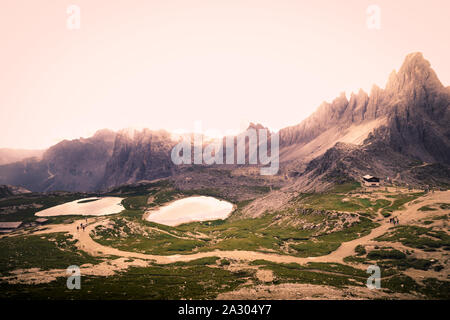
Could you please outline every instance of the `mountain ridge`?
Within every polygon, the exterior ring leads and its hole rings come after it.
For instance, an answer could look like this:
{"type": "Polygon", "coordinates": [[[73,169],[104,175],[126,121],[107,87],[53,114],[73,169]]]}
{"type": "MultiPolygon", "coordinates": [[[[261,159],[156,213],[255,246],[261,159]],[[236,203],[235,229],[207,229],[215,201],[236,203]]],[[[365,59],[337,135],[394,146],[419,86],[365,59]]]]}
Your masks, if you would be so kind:
{"type": "MultiPolygon", "coordinates": [[[[371,170],[373,174],[396,176],[410,169],[404,163],[437,163],[443,165],[444,176],[450,162],[450,87],[444,87],[429,63],[420,52],[407,55],[398,72],[393,70],[384,89],[374,85],[369,95],[362,90],[351,94],[349,100],[343,92],[331,102],[324,102],[308,117],[296,125],[279,130],[281,173],[294,179],[287,183],[306,188],[312,184],[323,185],[317,179],[331,179],[338,171],[354,180],[362,172],[371,170]],[[327,165],[331,158],[336,164],[327,165]],[[372,169],[370,162],[379,164],[372,169]]],[[[0,183],[23,186],[33,191],[49,191],[56,190],[83,191],[104,190],[118,185],[173,176],[177,174],[178,169],[170,160],[170,149],[177,143],[168,131],[136,130],[123,130],[115,132],[105,129],[99,131],[91,137],[72,140],[64,140],[45,151],[41,160],[31,159],[0,166],[0,183]]],[[[400,176],[399,180],[421,184],[420,179],[400,176]]],[[[251,123],[249,128],[262,129],[264,125],[251,123]]],[[[433,183],[446,183],[444,179],[429,180],[433,183]]]]}

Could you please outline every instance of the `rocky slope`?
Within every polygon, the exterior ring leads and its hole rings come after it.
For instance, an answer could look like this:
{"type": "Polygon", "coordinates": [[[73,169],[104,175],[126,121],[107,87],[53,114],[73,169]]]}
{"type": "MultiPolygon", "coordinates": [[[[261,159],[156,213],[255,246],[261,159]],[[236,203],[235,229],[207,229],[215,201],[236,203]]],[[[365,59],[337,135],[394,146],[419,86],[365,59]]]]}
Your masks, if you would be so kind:
{"type": "Polygon", "coordinates": [[[99,189],[106,189],[123,184],[135,182],[141,180],[149,180],[170,176],[174,168],[170,156],[170,152],[175,143],[171,138],[169,132],[161,131],[156,132],[145,129],[142,131],[135,131],[123,130],[117,134],[111,156],[107,161],[104,174],[99,184],[99,189]]]}

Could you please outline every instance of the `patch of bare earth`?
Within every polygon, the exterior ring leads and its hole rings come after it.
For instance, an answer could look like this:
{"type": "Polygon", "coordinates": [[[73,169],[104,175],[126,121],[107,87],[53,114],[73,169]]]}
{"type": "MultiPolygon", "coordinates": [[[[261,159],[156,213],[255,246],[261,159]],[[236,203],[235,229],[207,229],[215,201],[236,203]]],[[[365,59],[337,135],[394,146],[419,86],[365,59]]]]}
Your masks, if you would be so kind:
{"type": "MultiPolygon", "coordinates": [[[[68,276],[66,269],[61,269],[41,270],[38,268],[31,268],[29,269],[18,269],[11,272],[11,276],[2,277],[1,280],[12,284],[39,284],[54,281],[58,278],[68,276]]],[[[91,264],[85,264],[80,266],[80,270],[81,276],[111,276],[130,267],[144,267],[149,266],[150,262],[138,259],[133,259],[119,258],[117,259],[105,261],[95,265],[91,264]]]]}
{"type": "Polygon", "coordinates": [[[219,294],[217,297],[218,300],[263,300],[267,299],[274,300],[337,300],[347,299],[350,300],[373,299],[419,299],[418,297],[410,294],[398,294],[385,292],[381,290],[371,290],[365,287],[361,287],[351,286],[343,288],[339,288],[328,286],[307,284],[285,283],[286,284],[273,285],[263,284],[250,287],[244,287],[234,291],[219,294]]]}

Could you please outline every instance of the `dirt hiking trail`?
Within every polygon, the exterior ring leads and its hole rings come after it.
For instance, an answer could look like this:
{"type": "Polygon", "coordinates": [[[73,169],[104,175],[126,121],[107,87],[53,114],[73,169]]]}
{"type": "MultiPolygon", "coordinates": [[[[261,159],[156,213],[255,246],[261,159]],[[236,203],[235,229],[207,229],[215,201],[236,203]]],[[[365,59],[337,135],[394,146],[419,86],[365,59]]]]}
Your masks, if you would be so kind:
{"type": "MultiPolygon", "coordinates": [[[[382,235],[393,227],[388,218],[377,221],[381,225],[371,230],[370,234],[341,244],[339,248],[331,253],[323,256],[302,258],[293,256],[249,251],[233,250],[235,251],[224,251],[218,250],[191,254],[161,255],[157,255],[147,254],[125,251],[102,245],[96,242],[91,238],[90,233],[96,226],[104,224],[105,220],[98,221],[96,218],[87,218],[88,225],[85,230],[76,230],[80,223],[86,223],[85,219],[79,220],[67,225],[51,225],[46,227],[46,229],[37,231],[33,234],[41,234],[59,232],[66,232],[72,235],[74,239],[78,240],[77,245],[80,249],[94,256],[99,256],[112,255],[125,258],[134,258],[146,260],[151,260],[158,264],[165,264],[177,262],[185,262],[201,258],[216,256],[222,258],[251,261],[256,260],[265,260],[277,263],[293,263],[304,264],[310,262],[330,262],[347,264],[342,260],[346,257],[353,255],[356,246],[361,245],[375,243],[374,239],[382,235]]],[[[450,190],[430,193],[406,204],[404,210],[396,211],[392,214],[399,219],[401,225],[407,224],[427,217],[436,213],[433,211],[418,211],[419,208],[425,205],[431,205],[436,203],[449,201],[450,197],[450,190]]]]}

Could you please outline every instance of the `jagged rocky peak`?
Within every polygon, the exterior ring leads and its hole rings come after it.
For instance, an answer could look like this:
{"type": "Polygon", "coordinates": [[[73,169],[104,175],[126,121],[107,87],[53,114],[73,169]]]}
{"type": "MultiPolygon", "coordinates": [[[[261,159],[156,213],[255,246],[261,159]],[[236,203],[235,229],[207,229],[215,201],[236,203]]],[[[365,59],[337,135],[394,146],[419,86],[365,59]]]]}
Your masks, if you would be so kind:
{"type": "Polygon", "coordinates": [[[348,100],[345,92],[341,92],[339,96],[333,100],[331,105],[333,109],[334,109],[339,113],[341,113],[347,106],[349,101],[348,100]]]}
{"type": "MultiPolygon", "coordinates": [[[[420,127],[410,119],[415,119],[417,123],[425,119],[430,119],[442,126],[448,128],[448,123],[450,120],[450,94],[442,84],[428,61],[424,59],[422,53],[412,53],[407,56],[403,64],[397,73],[392,73],[386,86],[385,97],[388,112],[396,118],[403,118],[408,126],[420,127]]],[[[449,129],[445,129],[447,136],[450,136],[449,129]]]]}
{"type": "Polygon", "coordinates": [[[363,102],[367,100],[368,99],[368,95],[361,87],[357,93],[353,92],[352,92],[350,97],[349,104],[355,104],[363,102]]]}
{"type": "Polygon", "coordinates": [[[422,53],[418,52],[407,55],[398,73],[394,70],[390,75],[386,87],[386,91],[397,93],[405,90],[408,91],[412,88],[422,86],[426,89],[443,89],[443,86],[431,66],[430,62],[423,57],[422,53]]]}
{"type": "Polygon", "coordinates": [[[345,92],[341,92],[339,96],[332,101],[331,103],[325,102],[322,103],[317,110],[312,116],[318,120],[325,120],[325,122],[329,123],[339,119],[347,107],[349,102],[346,96],[345,92]]]}
{"type": "MultiPolygon", "coordinates": [[[[414,53],[407,56],[399,71],[390,74],[385,90],[374,85],[368,99],[362,91],[351,96],[345,115],[339,125],[347,125],[351,115],[353,122],[361,121],[357,116],[360,110],[366,108],[362,113],[364,120],[381,119],[380,125],[374,127],[361,146],[337,143],[322,155],[312,160],[307,167],[302,177],[303,181],[316,181],[314,175],[328,181],[336,178],[340,179],[348,176],[359,177],[362,173],[370,171],[382,176],[399,176],[401,180],[410,183],[420,184],[425,180],[429,183],[438,184],[443,182],[448,184],[448,164],[450,164],[449,142],[450,132],[450,96],[447,89],[443,87],[428,61],[424,59],[421,53],[414,53]],[[419,171],[418,175],[412,172],[419,171]]],[[[334,113],[339,112],[339,105],[334,105],[335,109],[334,113]]],[[[330,110],[330,118],[334,115],[330,110]]]]}
{"type": "Polygon", "coordinates": [[[356,93],[352,92],[349,100],[348,105],[343,116],[346,122],[360,122],[364,120],[368,102],[369,98],[368,94],[361,89],[356,93]]]}

